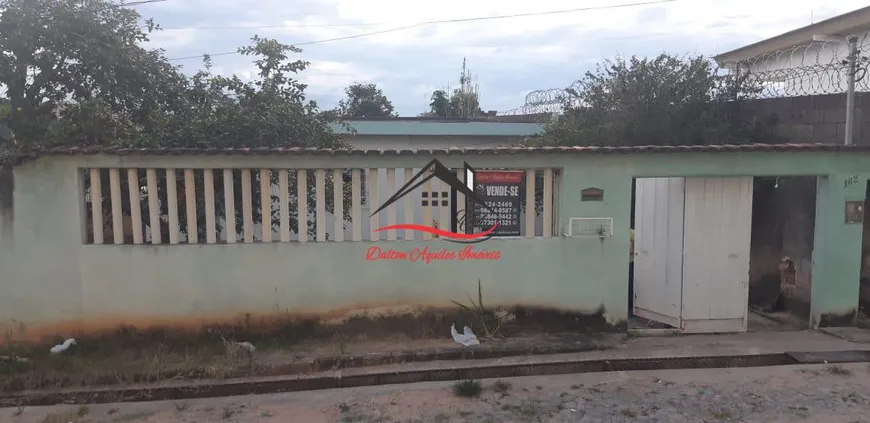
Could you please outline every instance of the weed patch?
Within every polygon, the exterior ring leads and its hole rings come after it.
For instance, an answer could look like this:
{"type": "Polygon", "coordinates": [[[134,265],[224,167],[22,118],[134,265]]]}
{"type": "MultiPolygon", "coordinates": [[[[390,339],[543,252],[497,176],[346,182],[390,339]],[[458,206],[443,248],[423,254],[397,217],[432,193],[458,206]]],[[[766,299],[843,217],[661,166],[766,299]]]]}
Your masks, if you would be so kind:
{"type": "Polygon", "coordinates": [[[453,385],[453,390],[454,394],[461,397],[465,397],[469,398],[478,397],[482,393],[483,389],[481,383],[477,381],[473,380],[467,380],[463,381],[457,382],[453,385]]]}
{"type": "Polygon", "coordinates": [[[848,369],[847,369],[841,365],[831,365],[827,367],[827,370],[830,374],[844,376],[848,376],[852,375],[852,371],[848,369]]]}
{"type": "Polygon", "coordinates": [[[725,409],[717,409],[710,412],[713,418],[720,420],[729,420],[732,418],[732,414],[729,410],[725,409]]]}
{"type": "Polygon", "coordinates": [[[154,412],[146,411],[140,412],[121,415],[116,417],[111,420],[111,423],[127,423],[134,422],[140,420],[146,419],[151,416],[155,414],[154,412]]]}
{"type": "Polygon", "coordinates": [[[503,394],[508,392],[511,389],[512,385],[508,382],[507,382],[499,380],[492,385],[492,390],[497,393],[503,394]]]}

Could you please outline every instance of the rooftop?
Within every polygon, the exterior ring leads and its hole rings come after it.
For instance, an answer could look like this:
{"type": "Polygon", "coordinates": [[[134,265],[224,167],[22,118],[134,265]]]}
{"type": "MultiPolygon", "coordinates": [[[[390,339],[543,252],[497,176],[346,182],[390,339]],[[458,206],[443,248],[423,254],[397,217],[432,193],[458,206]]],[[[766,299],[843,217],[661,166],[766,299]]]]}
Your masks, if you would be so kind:
{"type": "Polygon", "coordinates": [[[862,33],[870,30],[870,6],[868,6],[800,28],[714,56],[715,61],[721,65],[736,62],[813,42],[813,35],[823,35],[844,37],[849,35],[862,33]]]}
{"type": "Polygon", "coordinates": [[[56,148],[33,151],[20,157],[20,161],[29,160],[45,156],[117,155],[161,156],[170,155],[179,156],[202,155],[291,155],[296,156],[309,155],[348,156],[417,156],[503,154],[508,155],[520,153],[565,154],[695,153],[771,152],[870,152],[870,145],[814,144],[745,144],[741,145],[648,146],[585,146],[563,147],[519,147],[463,148],[407,150],[371,150],[300,148],[180,148],[124,148],[70,147],[56,148]]]}
{"type": "MultiPolygon", "coordinates": [[[[459,120],[415,118],[394,118],[392,119],[354,119],[348,120],[344,122],[357,131],[357,135],[404,136],[512,136],[519,137],[539,135],[543,131],[543,124],[536,122],[508,122],[501,120],[459,120]]],[[[330,128],[337,133],[348,134],[351,133],[338,123],[331,123],[330,128]]]]}

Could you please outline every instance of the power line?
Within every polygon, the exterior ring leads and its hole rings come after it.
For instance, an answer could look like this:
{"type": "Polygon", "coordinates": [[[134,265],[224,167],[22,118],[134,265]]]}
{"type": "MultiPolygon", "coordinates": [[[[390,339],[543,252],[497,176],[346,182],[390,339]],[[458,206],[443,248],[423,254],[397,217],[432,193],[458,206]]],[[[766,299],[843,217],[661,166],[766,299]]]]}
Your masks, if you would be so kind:
{"type": "MultiPolygon", "coordinates": [[[[385,30],[335,38],[312,41],[292,44],[295,46],[300,46],[324,43],[328,42],[345,40],[370,36],[399,31],[423,26],[429,24],[415,24],[415,25],[393,28],[385,30]]],[[[238,54],[238,50],[236,51],[232,51],[208,54],[190,56],[168,59],[168,60],[173,61],[200,58],[207,56],[220,56],[238,54]]]]}
{"type": "MultiPolygon", "coordinates": [[[[457,23],[484,20],[488,20],[561,14],[585,11],[604,10],[648,5],[673,2],[678,0],[649,0],[651,1],[602,6],[597,6],[567,9],[542,12],[533,12],[505,15],[491,15],[478,17],[416,22],[408,28],[420,25],[426,25],[448,23],[457,23]]],[[[168,30],[187,30],[194,29],[199,30],[242,29],[281,28],[334,28],[351,27],[392,25],[396,22],[382,22],[378,23],[359,23],[337,24],[310,24],[288,25],[253,25],[219,26],[177,27],[161,27],[161,29],[168,30]]]]}
{"type": "MultiPolygon", "coordinates": [[[[384,30],[357,34],[349,36],[318,40],[291,44],[297,46],[310,45],[365,37],[410,29],[430,25],[456,23],[524,17],[549,15],[571,13],[584,11],[605,10],[641,6],[674,2],[679,0],[651,0],[651,1],[603,6],[598,6],[542,12],[535,12],[507,15],[497,15],[468,18],[451,19],[420,22],[410,25],[392,28],[384,30]]],[[[238,54],[238,50],[216,53],[188,56],[169,59],[171,61],[194,59],[198,58],[238,54]]],[[[198,29],[196,28],[178,28],[181,29],[198,29]]]]}

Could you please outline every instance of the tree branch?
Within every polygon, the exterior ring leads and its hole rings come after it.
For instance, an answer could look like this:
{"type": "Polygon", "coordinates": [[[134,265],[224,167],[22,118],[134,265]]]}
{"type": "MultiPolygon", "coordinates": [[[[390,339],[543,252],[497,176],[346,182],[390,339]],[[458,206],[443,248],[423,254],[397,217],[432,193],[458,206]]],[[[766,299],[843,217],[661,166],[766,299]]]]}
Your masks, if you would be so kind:
{"type": "Polygon", "coordinates": [[[37,96],[43,85],[47,83],[59,73],[67,59],[67,55],[65,53],[58,62],[57,65],[50,69],[40,68],[40,73],[34,78],[34,82],[28,87],[27,87],[25,96],[32,99],[37,96]]]}

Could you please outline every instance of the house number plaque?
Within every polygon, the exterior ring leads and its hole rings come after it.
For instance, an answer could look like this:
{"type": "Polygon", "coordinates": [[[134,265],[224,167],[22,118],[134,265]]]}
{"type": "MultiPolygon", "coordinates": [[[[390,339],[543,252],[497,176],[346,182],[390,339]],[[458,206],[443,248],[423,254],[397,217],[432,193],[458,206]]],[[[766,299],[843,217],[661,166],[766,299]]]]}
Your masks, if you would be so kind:
{"type": "Polygon", "coordinates": [[[846,201],[845,206],[845,224],[859,224],[863,223],[864,207],[864,201],[846,201]]]}

